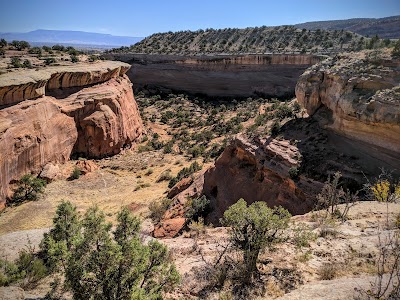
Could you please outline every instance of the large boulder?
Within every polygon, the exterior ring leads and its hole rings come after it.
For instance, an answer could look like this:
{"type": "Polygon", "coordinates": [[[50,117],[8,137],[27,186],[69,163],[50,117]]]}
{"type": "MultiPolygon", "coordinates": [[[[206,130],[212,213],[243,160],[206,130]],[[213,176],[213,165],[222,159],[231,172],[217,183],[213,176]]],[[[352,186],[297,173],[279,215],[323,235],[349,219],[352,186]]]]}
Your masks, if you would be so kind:
{"type": "Polygon", "coordinates": [[[143,129],[142,123],[138,108],[133,96],[132,85],[128,78],[125,76],[109,80],[105,83],[90,88],[86,88],[62,100],[63,110],[64,113],[74,118],[77,126],[78,134],[78,139],[74,148],[74,153],[86,157],[102,157],[119,153],[122,147],[129,146],[133,143],[141,136],[143,129]]]}

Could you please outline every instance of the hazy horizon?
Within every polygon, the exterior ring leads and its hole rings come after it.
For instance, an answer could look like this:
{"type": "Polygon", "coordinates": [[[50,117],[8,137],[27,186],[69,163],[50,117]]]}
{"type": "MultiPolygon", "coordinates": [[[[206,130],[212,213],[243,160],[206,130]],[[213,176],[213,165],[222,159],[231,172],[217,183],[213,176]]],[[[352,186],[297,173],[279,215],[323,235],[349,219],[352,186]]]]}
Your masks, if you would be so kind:
{"type": "Polygon", "coordinates": [[[4,0],[0,12],[0,32],[24,33],[40,29],[90,32],[132,37],[145,37],[157,32],[204,29],[209,28],[240,28],[262,26],[292,25],[305,22],[361,18],[379,18],[400,15],[400,2],[396,0],[363,0],[348,1],[340,0],[331,3],[312,0],[305,2],[291,0],[273,1],[251,0],[246,2],[240,1],[216,1],[208,0],[192,2],[176,0],[167,1],[155,0],[150,2],[128,1],[117,1],[112,3],[104,1],[86,1],[82,2],[75,0],[61,3],[48,0],[29,1],[25,0],[4,0]]]}

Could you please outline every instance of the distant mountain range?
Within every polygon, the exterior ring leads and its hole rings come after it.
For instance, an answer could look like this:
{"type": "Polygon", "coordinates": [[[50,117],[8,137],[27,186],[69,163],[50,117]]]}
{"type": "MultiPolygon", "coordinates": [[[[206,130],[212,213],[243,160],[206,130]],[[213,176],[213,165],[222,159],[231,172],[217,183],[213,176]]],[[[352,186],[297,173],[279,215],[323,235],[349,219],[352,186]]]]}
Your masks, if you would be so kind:
{"type": "Polygon", "coordinates": [[[393,17],[377,18],[358,18],[343,20],[318,21],[312,22],[308,22],[294,25],[295,27],[303,29],[304,28],[310,30],[324,29],[325,30],[345,30],[354,32],[362,35],[371,37],[377,35],[381,38],[397,39],[400,38],[400,16],[391,16],[393,17]]]}
{"type": "Polygon", "coordinates": [[[103,46],[113,47],[128,46],[132,45],[142,40],[144,38],[140,37],[116,36],[108,34],[95,33],[78,31],[43,30],[37,30],[25,33],[0,33],[0,38],[4,38],[8,41],[17,40],[24,40],[36,44],[44,44],[48,45],[51,44],[76,45],[103,46]]]}

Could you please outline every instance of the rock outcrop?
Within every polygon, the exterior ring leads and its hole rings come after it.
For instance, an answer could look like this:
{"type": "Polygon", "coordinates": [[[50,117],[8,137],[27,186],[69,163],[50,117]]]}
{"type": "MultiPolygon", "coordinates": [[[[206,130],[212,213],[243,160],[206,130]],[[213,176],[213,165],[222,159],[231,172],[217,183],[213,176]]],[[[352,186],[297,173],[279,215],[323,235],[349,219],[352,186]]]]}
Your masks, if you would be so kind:
{"type": "Polygon", "coordinates": [[[0,193],[0,199],[4,200],[5,196],[9,195],[9,184],[19,179],[22,175],[30,173],[38,174],[45,165],[51,162],[56,163],[63,163],[69,159],[78,135],[76,129],[74,120],[61,112],[61,108],[49,98],[42,98],[36,100],[26,101],[0,111],[0,193]]]}
{"type": "Polygon", "coordinates": [[[70,159],[71,155],[90,157],[101,157],[118,153],[124,147],[128,147],[132,144],[141,136],[143,129],[142,122],[133,96],[132,85],[128,78],[124,74],[130,66],[123,63],[109,62],[97,64],[89,67],[77,67],[76,72],[71,68],[63,72],[56,67],[57,73],[50,75],[45,86],[53,88],[66,88],[91,85],[61,100],[50,96],[44,96],[37,99],[31,99],[36,82],[22,84],[12,93],[3,93],[3,104],[8,104],[20,101],[20,103],[0,109],[0,176],[0,203],[4,203],[6,197],[11,195],[10,186],[24,174],[31,173],[36,175],[40,173],[49,181],[58,177],[54,173],[57,165],[70,159]]]}
{"type": "Polygon", "coordinates": [[[309,115],[315,116],[323,126],[331,129],[338,133],[355,140],[359,140],[400,153],[400,60],[392,60],[387,52],[366,51],[361,53],[347,54],[328,59],[307,70],[300,78],[296,87],[296,95],[299,102],[307,111],[309,115]]]}
{"type": "Polygon", "coordinates": [[[14,104],[27,99],[34,99],[46,95],[46,92],[58,89],[62,89],[74,87],[82,87],[104,82],[123,75],[129,70],[130,65],[119,62],[106,61],[93,64],[81,64],[74,66],[64,66],[48,67],[44,69],[36,70],[30,70],[16,71],[0,75],[0,106],[14,104]]]}
{"type": "Polygon", "coordinates": [[[212,167],[200,174],[188,188],[176,196],[172,204],[162,220],[155,228],[154,237],[172,237],[177,235],[185,226],[184,217],[187,202],[189,198],[194,198],[204,195],[210,200],[211,212],[207,217],[207,221],[218,225],[219,219],[227,208],[243,197],[249,204],[258,201],[265,201],[271,206],[283,206],[293,214],[302,214],[311,210],[314,203],[312,195],[320,188],[320,184],[302,176],[295,182],[289,177],[289,169],[299,165],[301,155],[297,147],[286,140],[280,141],[273,139],[250,141],[242,137],[237,137],[224,151],[212,167]]]}
{"type": "Polygon", "coordinates": [[[118,153],[122,147],[128,146],[135,141],[141,134],[143,129],[137,105],[133,98],[133,94],[131,84],[128,78],[125,76],[109,80],[105,83],[92,88],[87,88],[60,101],[63,106],[62,111],[69,116],[74,118],[77,126],[78,136],[73,152],[85,157],[101,157],[118,153]]]}

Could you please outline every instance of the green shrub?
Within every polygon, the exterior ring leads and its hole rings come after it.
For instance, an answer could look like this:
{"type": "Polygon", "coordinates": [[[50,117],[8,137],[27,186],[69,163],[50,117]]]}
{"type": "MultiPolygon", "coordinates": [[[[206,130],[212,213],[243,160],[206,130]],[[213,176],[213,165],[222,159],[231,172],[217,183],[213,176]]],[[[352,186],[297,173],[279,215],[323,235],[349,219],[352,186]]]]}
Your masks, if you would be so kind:
{"type": "Polygon", "coordinates": [[[80,178],[81,174],[81,170],[76,166],[75,166],[69,178],[71,180],[75,180],[80,178]]]}
{"type": "Polygon", "coordinates": [[[154,223],[158,223],[162,218],[164,214],[171,204],[172,203],[172,199],[166,198],[164,198],[160,200],[162,201],[152,201],[149,205],[149,209],[150,213],[149,214],[149,218],[151,218],[154,223]]]}
{"type": "Polygon", "coordinates": [[[291,167],[288,172],[289,172],[289,176],[291,179],[295,179],[299,178],[300,172],[300,171],[298,167],[291,167]]]}
{"type": "Polygon", "coordinates": [[[204,194],[203,196],[196,198],[187,200],[186,207],[185,217],[188,219],[194,220],[196,221],[201,217],[205,216],[208,212],[210,208],[210,201],[204,194]]]}
{"type": "Polygon", "coordinates": [[[46,58],[44,60],[46,65],[49,65],[56,62],[55,58],[51,57],[46,58]]]}
{"type": "Polygon", "coordinates": [[[39,55],[39,57],[42,53],[42,49],[38,47],[34,47],[30,49],[29,48],[28,53],[33,54],[39,55]]]}
{"type": "MultiPolygon", "coordinates": [[[[90,207],[81,218],[74,207],[72,210],[58,209],[54,219],[53,228],[59,229],[49,233],[40,244],[44,246],[42,255],[55,264],[52,271],[65,277],[63,289],[71,292],[73,298],[82,300],[88,297],[95,299],[118,299],[122,300],[141,299],[162,299],[163,293],[171,290],[180,280],[179,275],[170,259],[169,253],[166,247],[154,239],[146,244],[141,241],[140,232],[140,220],[124,208],[118,213],[116,226],[113,232],[111,223],[106,222],[104,213],[96,207],[90,207]],[[68,239],[71,247],[67,249],[68,239]]],[[[63,203],[60,205],[72,207],[70,203],[63,203]]]]}
{"type": "Polygon", "coordinates": [[[12,204],[17,204],[29,200],[37,200],[39,194],[42,194],[46,185],[46,181],[42,179],[33,176],[29,174],[22,176],[18,182],[12,198],[12,204]]]}
{"type": "Polygon", "coordinates": [[[5,47],[9,44],[7,42],[3,37],[0,41],[0,47],[5,47]]]}
{"type": "Polygon", "coordinates": [[[22,41],[14,40],[10,43],[11,47],[12,45],[16,50],[21,51],[27,48],[30,48],[30,44],[26,41],[22,41]]]}
{"type": "Polygon", "coordinates": [[[150,168],[145,172],[145,174],[143,175],[148,176],[149,176],[154,173],[154,170],[150,168]]]}
{"type": "Polygon", "coordinates": [[[168,170],[163,171],[158,178],[156,182],[168,181],[172,179],[173,178],[171,174],[171,170],[168,169],[168,170]]]}
{"type": "Polygon", "coordinates": [[[178,182],[184,178],[188,177],[194,173],[202,169],[202,168],[197,162],[193,162],[188,168],[184,168],[179,171],[176,177],[172,178],[169,183],[168,187],[171,188],[178,182]]]}
{"type": "Polygon", "coordinates": [[[90,62],[94,62],[98,60],[99,60],[99,56],[97,55],[91,55],[88,57],[88,61],[90,62]]]}
{"type": "Polygon", "coordinates": [[[5,50],[0,48],[0,56],[4,56],[5,54],[5,50]]]}
{"type": "Polygon", "coordinates": [[[70,58],[72,63],[76,63],[80,61],[79,60],[78,56],[77,56],[73,54],[69,56],[71,57],[70,58]]]}
{"type": "Polygon", "coordinates": [[[292,239],[297,248],[309,247],[310,245],[310,241],[312,241],[316,240],[317,236],[317,234],[312,231],[306,224],[302,223],[299,224],[294,226],[293,231],[293,237],[292,239]]]}
{"type": "Polygon", "coordinates": [[[11,57],[11,64],[14,68],[18,68],[22,67],[21,60],[21,59],[17,57],[13,57],[12,59],[11,57]]]}
{"type": "Polygon", "coordinates": [[[6,260],[0,259],[0,286],[7,286],[11,284],[17,283],[25,288],[31,288],[35,286],[41,279],[48,275],[48,270],[45,265],[43,261],[35,256],[33,249],[29,248],[28,250],[22,250],[19,254],[18,258],[15,262],[11,262],[6,260]]]}
{"type": "Polygon", "coordinates": [[[27,59],[25,59],[23,63],[23,67],[28,68],[32,68],[32,66],[31,62],[27,59]]]}
{"type": "Polygon", "coordinates": [[[58,51],[64,51],[66,50],[65,46],[60,45],[56,44],[57,45],[53,45],[52,48],[53,50],[58,51]]]}
{"type": "Polygon", "coordinates": [[[248,206],[245,200],[241,199],[225,211],[220,224],[230,227],[230,239],[233,245],[243,253],[244,272],[243,277],[243,281],[247,284],[251,282],[254,277],[258,272],[256,265],[260,252],[278,242],[281,241],[280,237],[284,230],[288,228],[291,215],[286,209],[280,208],[269,208],[265,202],[255,202],[248,206]]]}
{"type": "Polygon", "coordinates": [[[400,58],[400,38],[395,44],[395,45],[392,51],[392,57],[395,58],[400,58]]]}

